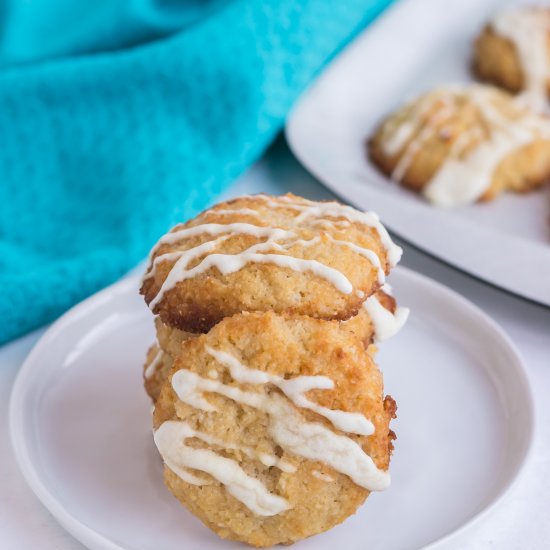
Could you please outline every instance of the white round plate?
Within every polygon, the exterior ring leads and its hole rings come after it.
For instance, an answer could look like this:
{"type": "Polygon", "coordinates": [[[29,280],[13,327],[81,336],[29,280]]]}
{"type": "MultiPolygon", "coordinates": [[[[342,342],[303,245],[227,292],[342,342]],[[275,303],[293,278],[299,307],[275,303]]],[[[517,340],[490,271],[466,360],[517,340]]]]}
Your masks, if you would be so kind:
{"type": "MultiPolygon", "coordinates": [[[[391,467],[392,487],[384,493],[372,494],[357,514],[329,532],[296,544],[296,550],[316,549],[409,549],[431,545],[442,546],[495,504],[514,481],[527,456],[533,432],[533,410],[529,387],[519,356],[501,330],[477,308],[447,288],[401,267],[390,278],[400,302],[413,310],[408,324],[398,336],[382,345],[378,360],[385,374],[386,391],[397,400],[399,417],[393,426],[398,435],[391,467]]],[[[174,500],[162,483],[162,466],[151,439],[150,404],[142,388],[141,367],[146,349],[153,339],[153,318],[138,295],[138,279],[132,278],[110,287],[71,310],[50,328],[28,357],[17,378],[11,400],[11,434],[18,462],[30,486],[48,509],[69,532],[90,548],[135,550],[155,548],[185,550],[243,548],[240,544],[220,540],[174,500]]]]}

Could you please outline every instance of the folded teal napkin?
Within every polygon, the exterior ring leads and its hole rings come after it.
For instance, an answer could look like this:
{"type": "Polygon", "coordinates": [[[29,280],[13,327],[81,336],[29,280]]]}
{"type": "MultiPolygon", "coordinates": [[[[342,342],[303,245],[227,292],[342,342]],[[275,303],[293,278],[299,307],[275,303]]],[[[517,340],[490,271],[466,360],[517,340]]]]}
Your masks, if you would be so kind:
{"type": "Polygon", "coordinates": [[[209,204],[223,188],[261,155],[279,130],[293,101],[324,65],[348,40],[373,19],[391,0],[238,0],[219,2],[139,0],[134,2],[49,0],[26,2],[13,1],[1,12],[2,36],[0,51],[0,344],[56,318],[70,306],[121,276],[143,258],[156,239],[176,221],[193,215],[209,204]]]}

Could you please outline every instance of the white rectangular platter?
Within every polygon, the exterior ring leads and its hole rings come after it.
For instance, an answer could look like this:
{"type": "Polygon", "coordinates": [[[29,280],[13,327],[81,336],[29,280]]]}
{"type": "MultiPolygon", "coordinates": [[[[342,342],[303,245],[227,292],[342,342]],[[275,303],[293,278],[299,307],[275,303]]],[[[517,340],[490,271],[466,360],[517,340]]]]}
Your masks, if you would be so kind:
{"type": "Polygon", "coordinates": [[[422,198],[390,181],[371,164],[366,157],[365,142],[382,118],[407,100],[437,85],[471,81],[470,64],[472,43],[477,33],[496,10],[500,9],[507,3],[497,0],[401,0],[395,4],[371,27],[365,31],[334,61],[300,100],[287,121],[286,134],[291,149],[304,166],[337,195],[363,209],[374,210],[394,233],[414,245],[459,268],[502,288],[550,307],[550,186],[525,196],[506,194],[492,202],[451,209],[437,208],[425,202],[422,198]]]}

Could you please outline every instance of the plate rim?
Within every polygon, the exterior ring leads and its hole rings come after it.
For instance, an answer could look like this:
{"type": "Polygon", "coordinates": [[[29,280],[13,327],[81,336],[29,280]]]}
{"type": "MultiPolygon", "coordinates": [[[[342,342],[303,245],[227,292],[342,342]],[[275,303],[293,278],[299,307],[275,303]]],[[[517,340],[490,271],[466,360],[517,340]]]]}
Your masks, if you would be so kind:
{"type": "MultiPolygon", "coordinates": [[[[9,405],[9,431],[11,443],[18,467],[26,482],[37,498],[67,532],[89,548],[103,550],[125,550],[125,548],[84,523],[81,519],[69,512],[48,488],[39,475],[30,456],[28,443],[29,435],[24,431],[25,407],[25,397],[28,386],[27,378],[33,373],[35,360],[48,345],[50,340],[63,331],[66,325],[73,322],[76,315],[86,316],[90,312],[132,289],[136,289],[139,276],[135,275],[126,277],[96,293],[69,309],[46,330],[33,347],[22,363],[11,390],[9,405]]],[[[436,550],[461,537],[495,509],[515,486],[528,465],[533,454],[535,427],[535,407],[531,385],[525,364],[517,347],[501,326],[479,307],[456,291],[427,276],[402,266],[397,266],[395,271],[421,285],[430,287],[436,292],[444,295],[456,305],[486,325],[507,349],[513,368],[521,383],[527,409],[525,413],[529,423],[526,429],[526,443],[515,469],[504,481],[487,503],[470,518],[453,530],[422,547],[425,550],[436,550]]]]}
{"type": "Polygon", "coordinates": [[[102,550],[127,550],[122,546],[117,544],[89,526],[68,511],[56,497],[50,491],[40,477],[30,456],[23,427],[26,380],[31,372],[35,356],[39,356],[43,348],[47,347],[50,340],[63,330],[67,324],[73,321],[74,315],[81,313],[85,316],[89,311],[99,307],[113,299],[113,295],[126,292],[127,288],[134,287],[138,277],[130,276],[112,284],[92,295],[70,308],[48,327],[25,358],[14,381],[10,395],[9,406],[9,434],[17,465],[27,484],[41,503],[68,533],[88,548],[102,550]]]}

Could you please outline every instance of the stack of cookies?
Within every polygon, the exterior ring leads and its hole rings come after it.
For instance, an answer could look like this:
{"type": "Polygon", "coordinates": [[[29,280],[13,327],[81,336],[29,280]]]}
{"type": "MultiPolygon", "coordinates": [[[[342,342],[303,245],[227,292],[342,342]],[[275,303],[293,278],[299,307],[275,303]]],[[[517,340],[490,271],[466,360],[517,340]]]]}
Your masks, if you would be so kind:
{"type": "Polygon", "coordinates": [[[291,195],[279,197],[261,195],[241,197],[215,206],[163,236],[152,251],[141,291],[155,318],[157,341],[149,350],[144,368],[145,389],[154,402],[154,440],[165,464],[165,485],[189,510],[221,537],[238,540],[260,547],[294,542],[333,527],[355,512],[372,490],[384,490],[389,484],[388,468],[394,435],[389,426],[397,408],[392,398],[383,394],[383,378],[374,361],[375,343],[394,334],[403,324],[409,312],[397,306],[384,280],[402,255],[374,213],[363,213],[335,202],[314,202],[291,195]]]}

